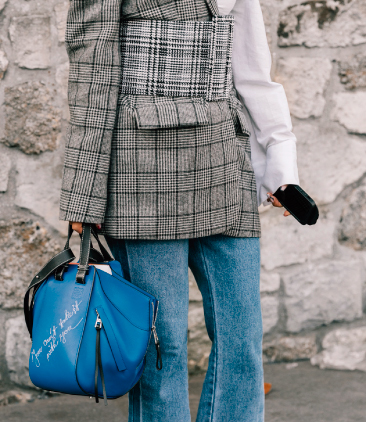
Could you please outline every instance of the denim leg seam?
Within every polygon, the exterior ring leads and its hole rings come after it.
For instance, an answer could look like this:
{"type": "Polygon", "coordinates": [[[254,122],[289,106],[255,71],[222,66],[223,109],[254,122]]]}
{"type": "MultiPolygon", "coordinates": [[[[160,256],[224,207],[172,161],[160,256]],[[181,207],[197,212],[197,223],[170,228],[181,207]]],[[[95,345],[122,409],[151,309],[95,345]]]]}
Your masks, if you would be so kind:
{"type": "Polygon", "coordinates": [[[217,334],[216,326],[215,309],[214,302],[212,294],[212,288],[208,268],[206,259],[203,247],[200,240],[197,241],[201,250],[201,253],[204,265],[204,269],[208,281],[207,285],[208,285],[213,312],[214,318],[214,341],[215,353],[214,370],[213,387],[213,391],[211,401],[211,407],[210,412],[209,421],[213,422],[213,411],[216,385],[217,371],[217,357],[218,353],[217,344],[217,338],[216,334],[217,334]]]}
{"type": "MultiPolygon", "coordinates": [[[[139,387],[138,408],[139,416],[138,420],[135,421],[135,416],[137,411],[136,407],[136,395],[134,391],[133,393],[133,411],[132,416],[133,414],[133,421],[131,422],[142,422],[142,385],[141,380],[138,381],[139,387]]],[[[127,263],[129,271],[129,278],[132,283],[132,279],[130,271],[131,266],[130,265],[130,261],[127,242],[124,239],[124,244],[126,252],[127,263]]]]}

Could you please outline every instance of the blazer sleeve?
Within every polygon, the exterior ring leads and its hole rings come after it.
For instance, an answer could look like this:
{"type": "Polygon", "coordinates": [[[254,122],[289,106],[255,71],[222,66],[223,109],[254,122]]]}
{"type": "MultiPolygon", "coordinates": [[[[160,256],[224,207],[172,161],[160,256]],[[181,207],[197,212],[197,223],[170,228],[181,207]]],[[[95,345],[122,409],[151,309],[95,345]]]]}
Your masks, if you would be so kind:
{"type": "Polygon", "coordinates": [[[267,40],[264,22],[259,0],[237,0],[233,10],[229,13],[235,16],[232,62],[233,81],[239,97],[249,116],[250,126],[252,133],[250,140],[252,149],[252,161],[257,183],[258,204],[268,205],[266,191],[274,192],[283,184],[300,184],[297,165],[297,159],[296,138],[292,131],[292,124],[286,95],[282,85],[271,80],[271,56],[267,40]]]}
{"type": "Polygon", "coordinates": [[[119,34],[121,0],[71,0],[67,16],[65,43],[70,65],[68,87],[68,99],[70,118],[66,134],[65,151],[60,198],[59,220],[98,223],[103,222],[107,201],[107,187],[110,159],[112,134],[116,117],[121,67],[120,63],[119,34]]]}

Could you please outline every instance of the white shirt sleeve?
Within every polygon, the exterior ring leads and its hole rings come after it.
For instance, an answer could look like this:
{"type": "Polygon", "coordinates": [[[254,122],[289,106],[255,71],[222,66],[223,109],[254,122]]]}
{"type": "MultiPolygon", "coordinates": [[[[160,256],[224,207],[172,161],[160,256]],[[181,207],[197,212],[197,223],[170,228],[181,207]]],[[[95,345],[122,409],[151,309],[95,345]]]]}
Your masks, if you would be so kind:
{"type": "Polygon", "coordinates": [[[292,124],[286,95],[282,85],[271,80],[271,55],[267,40],[264,22],[259,0],[236,0],[235,6],[229,13],[235,17],[232,59],[233,83],[243,104],[251,133],[250,141],[251,145],[251,161],[256,179],[258,200],[258,204],[269,205],[266,194],[267,190],[273,193],[281,186],[285,184],[296,184],[300,185],[297,164],[296,138],[292,131],[292,124]]]}

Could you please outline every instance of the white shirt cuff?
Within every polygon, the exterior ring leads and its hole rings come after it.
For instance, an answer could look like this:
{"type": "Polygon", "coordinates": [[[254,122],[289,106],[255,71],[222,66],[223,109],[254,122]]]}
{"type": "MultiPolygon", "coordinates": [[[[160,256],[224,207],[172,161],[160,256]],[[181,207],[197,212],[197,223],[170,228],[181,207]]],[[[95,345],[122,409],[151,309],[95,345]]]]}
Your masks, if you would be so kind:
{"type": "Polygon", "coordinates": [[[262,179],[260,188],[258,194],[258,203],[265,206],[270,204],[267,200],[267,192],[273,193],[281,186],[287,184],[295,184],[300,185],[297,164],[297,156],[296,141],[291,139],[292,140],[285,141],[278,143],[272,144],[267,148],[266,155],[266,169],[262,179]]]}

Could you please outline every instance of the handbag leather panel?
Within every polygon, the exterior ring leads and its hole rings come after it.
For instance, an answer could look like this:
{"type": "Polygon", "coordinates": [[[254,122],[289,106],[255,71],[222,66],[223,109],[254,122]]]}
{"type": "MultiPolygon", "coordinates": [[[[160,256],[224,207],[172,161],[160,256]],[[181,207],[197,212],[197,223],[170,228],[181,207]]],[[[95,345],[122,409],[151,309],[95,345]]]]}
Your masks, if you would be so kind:
{"type": "MultiPolygon", "coordinates": [[[[124,350],[123,344],[119,337],[119,342],[117,339],[116,333],[107,315],[107,313],[102,306],[97,306],[95,309],[99,314],[103,322],[103,333],[112,353],[117,367],[120,372],[126,369],[126,366],[123,359],[123,355],[122,350],[124,350]]],[[[120,327],[116,326],[117,328],[117,334],[120,327]]]]}
{"type": "Polygon", "coordinates": [[[35,297],[35,303],[33,311],[33,326],[38,327],[33,333],[31,352],[29,359],[29,373],[31,381],[37,386],[46,390],[62,392],[72,394],[83,394],[77,381],[75,374],[76,357],[80,346],[80,342],[85,326],[89,303],[95,275],[95,268],[91,266],[87,275],[85,284],[75,283],[77,265],[70,265],[65,273],[63,281],[57,281],[52,274],[38,290],[35,297]]]}
{"type": "MultiPolygon", "coordinates": [[[[126,393],[125,388],[135,380],[140,369],[140,365],[144,358],[150,339],[153,314],[150,297],[146,295],[141,295],[131,283],[122,280],[101,270],[97,269],[85,330],[76,365],[76,373],[78,382],[83,391],[90,395],[94,395],[94,383],[93,370],[95,363],[95,350],[89,346],[95,342],[95,324],[97,316],[96,309],[99,313],[102,321],[100,345],[105,384],[109,398],[118,397],[126,393]]],[[[100,378],[98,384],[98,390],[101,396],[103,392],[100,378]]]]}

